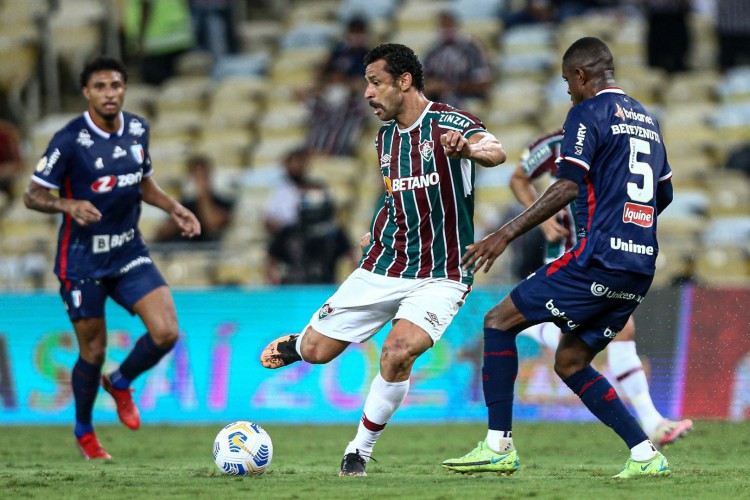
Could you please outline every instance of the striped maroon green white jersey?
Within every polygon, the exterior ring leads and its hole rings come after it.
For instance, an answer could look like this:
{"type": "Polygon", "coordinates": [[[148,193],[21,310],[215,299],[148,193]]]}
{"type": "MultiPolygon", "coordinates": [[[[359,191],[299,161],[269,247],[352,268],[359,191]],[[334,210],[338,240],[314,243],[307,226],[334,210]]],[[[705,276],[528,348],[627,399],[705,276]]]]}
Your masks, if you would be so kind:
{"type": "Polygon", "coordinates": [[[371,226],[372,239],[360,262],[360,268],[385,276],[405,278],[448,278],[471,285],[474,276],[461,270],[460,261],[468,245],[474,242],[474,162],[467,159],[451,159],[446,156],[439,137],[449,130],[457,130],[468,138],[478,132],[486,131],[482,122],[471,114],[441,103],[431,102],[417,121],[409,128],[400,131],[395,121],[388,122],[379,130],[375,144],[385,185],[385,192],[375,212],[371,226]]]}

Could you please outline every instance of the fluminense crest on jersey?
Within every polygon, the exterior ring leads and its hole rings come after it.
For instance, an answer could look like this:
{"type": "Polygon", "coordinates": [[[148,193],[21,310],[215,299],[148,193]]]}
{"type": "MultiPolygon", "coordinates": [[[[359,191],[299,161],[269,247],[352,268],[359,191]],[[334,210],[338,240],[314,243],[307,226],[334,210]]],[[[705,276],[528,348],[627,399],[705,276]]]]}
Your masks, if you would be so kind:
{"type": "Polygon", "coordinates": [[[433,158],[434,141],[428,141],[424,140],[419,146],[419,151],[422,157],[425,161],[429,161],[433,158]]]}

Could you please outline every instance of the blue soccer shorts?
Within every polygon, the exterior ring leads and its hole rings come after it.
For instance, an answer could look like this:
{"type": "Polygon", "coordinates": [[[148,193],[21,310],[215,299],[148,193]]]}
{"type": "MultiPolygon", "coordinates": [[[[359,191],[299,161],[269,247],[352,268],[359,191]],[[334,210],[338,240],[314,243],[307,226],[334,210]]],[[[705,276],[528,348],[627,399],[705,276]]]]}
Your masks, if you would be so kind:
{"type": "Polygon", "coordinates": [[[593,265],[584,268],[578,265],[574,258],[566,259],[567,255],[544,266],[531,275],[512,290],[510,296],[515,306],[526,319],[533,324],[553,321],[565,334],[573,334],[598,351],[602,351],[624,326],[630,316],[644,298],[653,280],[652,276],[605,268],[593,265]]]}
{"type": "Polygon", "coordinates": [[[134,316],[133,308],[136,302],[149,293],[159,287],[167,284],[165,280],[150,258],[145,257],[143,261],[131,269],[113,276],[97,279],[61,280],[60,293],[71,321],[86,318],[104,318],[106,298],[110,297],[134,316]]]}

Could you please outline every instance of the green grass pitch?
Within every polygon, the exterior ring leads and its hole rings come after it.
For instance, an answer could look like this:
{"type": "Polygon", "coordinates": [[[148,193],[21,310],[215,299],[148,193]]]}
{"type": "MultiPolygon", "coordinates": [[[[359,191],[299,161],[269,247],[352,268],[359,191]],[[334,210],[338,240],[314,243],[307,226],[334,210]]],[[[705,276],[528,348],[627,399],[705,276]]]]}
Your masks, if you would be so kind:
{"type": "Polygon", "coordinates": [[[517,423],[514,432],[522,466],[511,478],[493,474],[461,475],[441,470],[440,461],[465,454],[485,435],[482,424],[420,425],[390,424],[373,453],[378,462],[369,462],[368,477],[337,477],[344,446],[353,437],[356,422],[348,426],[296,426],[264,425],[274,442],[274,459],[267,473],[259,477],[234,477],[220,474],[211,457],[213,438],[222,426],[146,426],[135,433],[122,427],[98,426],[97,433],[114,460],[86,462],[80,458],[69,427],[0,426],[0,496],[4,498],[147,499],[198,498],[223,499],[246,498],[273,499],[481,499],[498,498],[617,499],[750,498],[750,422],[732,423],[700,421],[686,438],[663,451],[672,465],[672,477],[618,481],[610,479],[625,462],[629,454],[617,436],[601,424],[517,423]]]}

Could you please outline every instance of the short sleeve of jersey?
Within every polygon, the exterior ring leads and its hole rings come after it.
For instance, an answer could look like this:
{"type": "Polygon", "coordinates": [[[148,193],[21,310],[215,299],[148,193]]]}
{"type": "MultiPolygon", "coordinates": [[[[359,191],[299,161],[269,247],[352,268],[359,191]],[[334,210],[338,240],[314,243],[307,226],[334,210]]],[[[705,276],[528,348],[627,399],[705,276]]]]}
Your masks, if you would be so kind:
{"type": "Polygon", "coordinates": [[[442,112],[440,119],[439,126],[446,129],[458,131],[468,139],[473,135],[479,132],[486,132],[486,127],[479,118],[465,111],[450,108],[442,112]]]}
{"type": "Polygon", "coordinates": [[[476,133],[481,132],[487,132],[486,128],[482,121],[478,118],[466,112],[462,112],[471,122],[462,132],[467,139],[476,133]]]}
{"type": "Polygon", "coordinates": [[[586,106],[578,105],[570,110],[565,123],[560,155],[556,162],[558,166],[558,177],[568,179],[580,184],[583,179],[590,169],[597,148],[599,135],[593,114],[586,106]]]}
{"type": "Polygon", "coordinates": [[[62,185],[70,164],[73,160],[74,150],[72,146],[72,139],[64,129],[54,135],[47,148],[45,153],[36,165],[32,178],[40,184],[51,189],[60,189],[62,185]]]}

